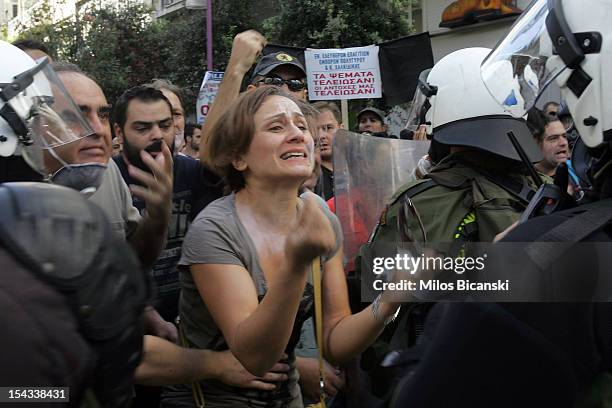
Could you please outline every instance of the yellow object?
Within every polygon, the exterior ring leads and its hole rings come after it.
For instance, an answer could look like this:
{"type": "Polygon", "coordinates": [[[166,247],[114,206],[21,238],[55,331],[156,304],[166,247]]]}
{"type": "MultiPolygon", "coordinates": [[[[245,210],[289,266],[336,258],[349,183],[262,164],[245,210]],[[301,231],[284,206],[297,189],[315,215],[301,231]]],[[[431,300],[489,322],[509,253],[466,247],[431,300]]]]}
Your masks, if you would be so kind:
{"type": "Polygon", "coordinates": [[[315,305],[315,320],[316,326],[315,326],[318,351],[320,382],[320,400],[318,403],[309,405],[307,408],[326,408],[325,402],[324,383],[323,341],[322,312],[321,264],[320,257],[313,260],[311,268],[314,291],[315,305]]]}
{"type": "Polygon", "coordinates": [[[482,20],[488,20],[507,16],[520,14],[522,11],[514,5],[512,0],[456,0],[446,7],[442,13],[440,26],[445,27],[450,27],[463,25],[473,23],[482,20]]]}

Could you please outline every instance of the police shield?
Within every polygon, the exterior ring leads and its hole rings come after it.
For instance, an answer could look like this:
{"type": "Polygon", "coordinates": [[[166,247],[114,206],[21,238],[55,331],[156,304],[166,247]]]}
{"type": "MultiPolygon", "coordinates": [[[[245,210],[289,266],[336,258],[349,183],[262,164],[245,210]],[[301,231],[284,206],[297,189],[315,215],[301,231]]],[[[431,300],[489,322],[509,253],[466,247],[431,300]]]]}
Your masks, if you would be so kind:
{"type": "Polygon", "coordinates": [[[391,196],[404,184],[415,179],[413,173],[420,158],[427,154],[430,142],[382,138],[350,132],[345,130],[339,130],[335,135],[333,148],[334,174],[334,191],[335,211],[341,223],[344,236],[345,270],[354,270],[354,259],[361,245],[367,242],[391,196]]]}

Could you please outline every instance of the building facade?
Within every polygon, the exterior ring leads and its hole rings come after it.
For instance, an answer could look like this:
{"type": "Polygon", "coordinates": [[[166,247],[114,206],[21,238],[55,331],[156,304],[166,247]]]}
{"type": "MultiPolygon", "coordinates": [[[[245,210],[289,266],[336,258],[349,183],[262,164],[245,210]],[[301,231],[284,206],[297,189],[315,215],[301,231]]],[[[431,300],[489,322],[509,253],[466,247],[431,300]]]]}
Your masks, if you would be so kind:
{"type": "Polygon", "coordinates": [[[52,13],[52,17],[53,21],[60,21],[64,19],[72,17],[81,10],[86,9],[90,4],[103,5],[115,5],[124,4],[129,1],[143,4],[154,10],[153,17],[157,18],[169,16],[184,8],[206,8],[206,0],[0,0],[0,27],[5,27],[6,33],[9,40],[16,38],[25,27],[30,27],[35,24],[35,18],[36,10],[43,6],[48,6],[52,13]]]}
{"type": "Polygon", "coordinates": [[[12,19],[19,15],[19,6],[20,0],[0,0],[0,26],[4,26],[12,19]]]}

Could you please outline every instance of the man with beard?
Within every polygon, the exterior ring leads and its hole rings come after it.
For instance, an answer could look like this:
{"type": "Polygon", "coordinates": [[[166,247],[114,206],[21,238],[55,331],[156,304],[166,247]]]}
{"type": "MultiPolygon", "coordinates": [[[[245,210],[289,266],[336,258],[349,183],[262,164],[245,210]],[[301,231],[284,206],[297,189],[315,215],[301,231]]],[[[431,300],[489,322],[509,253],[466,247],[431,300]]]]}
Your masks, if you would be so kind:
{"type": "MultiPolygon", "coordinates": [[[[153,275],[157,289],[157,298],[154,305],[161,318],[167,322],[172,322],[178,314],[178,299],[180,288],[176,266],[180,256],[180,249],[190,221],[207,204],[222,196],[222,187],[217,176],[200,165],[198,161],[185,156],[175,156],[174,161],[174,169],[173,202],[166,246],[153,267],[153,275]]],[[[159,155],[163,145],[168,146],[172,152],[175,148],[175,129],[171,104],[161,91],[146,85],[132,88],[124,92],[117,100],[114,112],[115,121],[114,126],[116,135],[123,141],[123,154],[115,159],[126,183],[133,186],[133,191],[137,191],[141,188],[128,171],[128,163],[145,172],[150,171],[142,160],[143,150],[155,156],[159,155]]],[[[133,199],[134,206],[143,214],[148,210],[145,202],[135,195],[133,199]]],[[[161,336],[174,341],[177,335],[176,329],[168,323],[168,332],[161,336]]]]}
{"type": "Polygon", "coordinates": [[[542,133],[537,136],[538,145],[542,153],[543,159],[535,165],[536,169],[547,176],[554,176],[557,168],[559,164],[564,163],[569,159],[570,151],[566,131],[564,125],[558,118],[544,115],[544,128],[542,133]]]}
{"type": "MultiPolygon", "coordinates": [[[[173,170],[174,178],[171,216],[168,228],[166,245],[152,268],[152,276],[155,283],[156,292],[151,306],[147,307],[147,331],[160,337],[176,342],[178,335],[177,327],[172,323],[178,315],[178,302],[180,291],[179,275],[176,267],[181,254],[182,242],[192,219],[204,206],[222,196],[222,186],[218,177],[190,157],[178,155],[174,157],[173,170]]],[[[117,100],[114,110],[114,127],[116,135],[123,143],[123,154],[114,158],[126,183],[131,186],[133,193],[138,192],[142,188],[134,175],[149,172],[147,165],[141,159],[148,152],[156,158],[163,148],[175,152],[176,132],[174,110],[168,98],[159,90],[148,84],[128,89],[117,100]],[[128,172],[128,165],[136,166],[137,170],[128,172]]],[[[152,403],[157,403],[160,390],[143,389],[137,388],[135,406],[147,406],[152,403]]],[[[133,198],[133,205],[144,215],[148,212],[147,204],[134,193],[133,198]]]]}
{"type": "Polygon", "coordinates": [[[185,134],[184,132],[185,142],[184,149],[178,154],[180,155],[187,156],[197,160],[199,160],[199,148],[201,137],[201,125],[190,123],[185,124],[185,134]]]}

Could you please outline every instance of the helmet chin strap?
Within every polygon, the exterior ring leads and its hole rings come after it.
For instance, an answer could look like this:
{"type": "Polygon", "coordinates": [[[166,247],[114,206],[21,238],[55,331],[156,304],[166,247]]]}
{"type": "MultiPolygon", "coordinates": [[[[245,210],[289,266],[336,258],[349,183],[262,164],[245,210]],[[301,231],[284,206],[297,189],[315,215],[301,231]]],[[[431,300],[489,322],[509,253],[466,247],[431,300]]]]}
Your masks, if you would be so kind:
{"type": "MultiPolygon", "coordinates": [[[[65,161],[58,155],[57,154],[52,147],[51,147],[47,149],[53,158],[55,158],[62,166],[62,168],[66,167],[70,168],[73,166],[65,161]]],[[[61,168],[56,171],[52,173],[50,172],[49,171],[46,177],[46,180],[49,181],[51,180],[54,174],[55,174],[62,169],[61,168]]]]}

